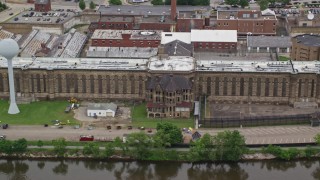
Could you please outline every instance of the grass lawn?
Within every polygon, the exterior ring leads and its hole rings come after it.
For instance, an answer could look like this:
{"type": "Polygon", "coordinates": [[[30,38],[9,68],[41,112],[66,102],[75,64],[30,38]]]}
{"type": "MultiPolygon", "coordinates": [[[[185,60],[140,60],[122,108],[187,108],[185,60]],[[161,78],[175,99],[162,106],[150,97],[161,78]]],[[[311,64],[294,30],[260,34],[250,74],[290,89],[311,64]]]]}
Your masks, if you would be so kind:
{"type": "Polygon", "coordinates": [[[187,119],[177,119],[161,118],[163,119],[157,118],[147,118],[146,104],[144,102],[143,104],[137,105],[136,104],[133,108],[132,106],[132,123],[134,127],[140,127],[142,126],[148,128],[156,128],[157,123],[165,122],[169,122],[179,127],[179,128],[188,127],[194,127],[193,118],[187,119]]]}
{"type": "Polygon", "coordinates": [[[288,57],[283,56],[279,56],[279,61],[287,61],[291,59],[288,57]]]}
{"type": "Polygon", "coordinates": [[[72,111],[68,113],[64,112],[66,106],[67,106],[68,102],[64,101],[46,101],[34,102],[30,104],[22,104],[18,105],[20,112],[19,114],[13,115],[7,113],[8,111],[9,105],[8,101],[0,100],[0,119],[1,123],[15,124],[28,125],[36,125],[51,124],[51,120],[59,120],[62,122],[67,122],[68,119],[71,124],[78,124],[79,122],[73,118],[74,114],[72,111]]]}

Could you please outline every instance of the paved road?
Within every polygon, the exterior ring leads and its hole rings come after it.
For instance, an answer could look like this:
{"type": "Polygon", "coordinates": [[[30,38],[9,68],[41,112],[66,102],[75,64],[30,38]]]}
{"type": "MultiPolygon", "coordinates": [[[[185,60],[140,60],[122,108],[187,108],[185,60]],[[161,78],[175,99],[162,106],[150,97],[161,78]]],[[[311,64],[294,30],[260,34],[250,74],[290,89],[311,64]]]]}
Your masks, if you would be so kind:
{"type": "MultiPolygon", "coordinates": [[[[237,128],[219,129],[201,129],[198,131],[202,134],[207,133],[214,135],[225,130],[238,130],[244,136],[246,140],[246,144],[267,144],[290,143],[295,143],[314,142],[313,137],[318,133],[320,133],[320,127],[300,126],[286,126],[264,127],[237,128]]],[[[137,129],[131,130],[107,130],[104,128],[98,128],[91,130],[87,130],[86,128],[74,129],[72,127],[66,126],[62,129],[58,129],[49,127],[37,126],[10,126],[9,129],[4,130],[0,130],[0,135],[6,135],[8,139],[15,140],[21,138],[25,138],[29,140],[52,140],[57,138],[62,137],[70,141],[78,141],[80,135],[93,135],[97,138],[104,138],[111,139],[117,137],[121,137],[125,134],[133,132],[137,132],[141,131],[137,129]]]]}
{"type": "Polygon", "coordinates": [[[218,133],[219,132],[226,130],[237,130],[244,136],[246,140],[246,144],[278,144],[285,143],[283,144],[290,143],[307,143],[314,142],[314,138],[316,134],[320,133],[320,127],[300,126],[302,125],[298,126],[284,126],[264,127],[260,127],[238,128],[233,128],[223,129],[211,130],[213,129],[207,130],[200,130],[201,133],[208,133],[212,135],[214,135],[218,133]]]}

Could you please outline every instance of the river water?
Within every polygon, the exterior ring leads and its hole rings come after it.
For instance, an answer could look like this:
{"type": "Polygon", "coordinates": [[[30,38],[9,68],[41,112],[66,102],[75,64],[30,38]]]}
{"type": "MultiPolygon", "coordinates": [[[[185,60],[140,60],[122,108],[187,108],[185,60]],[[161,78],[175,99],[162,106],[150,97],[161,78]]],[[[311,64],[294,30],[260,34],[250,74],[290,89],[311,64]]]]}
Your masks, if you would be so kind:
{"type": "Polygon", "coordinates": [[[0,162],[0,180],[22,180],[26,179],[31,180],[55,180],[59,179],[76,180],[98,180],[102,179],[113,180],[150,180],[148,179],[161,180],[173,179],[182,180],[257,180],[303,180],[320,179],[320,160],[280,161],[271,160],[267,161],[244,162],[234,163],[223,163],[219,164],[209,163],[200,164],[184,163],[162,162],[153,163],[147,162],[113,162],[86,160],[87,161],[73,160],[14,160],[2,159],[0,162]]]}

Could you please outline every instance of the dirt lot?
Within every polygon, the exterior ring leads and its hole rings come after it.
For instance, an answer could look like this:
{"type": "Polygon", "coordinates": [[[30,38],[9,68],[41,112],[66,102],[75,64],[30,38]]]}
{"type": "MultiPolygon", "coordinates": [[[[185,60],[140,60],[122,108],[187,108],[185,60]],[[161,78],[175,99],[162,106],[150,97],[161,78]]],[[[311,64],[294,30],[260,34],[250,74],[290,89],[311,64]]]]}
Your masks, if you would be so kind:
{"type": "Polygon", "coordinates": [[[122,128],[126,128],[127,126],[131,124],[131,112],[130,107],[126,107],[120,106],[116,113],[115,117],[99,117],[96,119],[92,117],[88,117],[86,113],[87,109],[88,102],[83,102],[79,108],[74,110],[75,115],[74,118],[82,122],[82,127],[86,128],[90,125],[96,127],[108,128],[107,127],[107,126],[111,126],[114,128],[118,127],[116,126],[121,126],[122,128]]]}
{"type": "Polygon", "coordinates": [[[319,108],[294,108],[289,106],[283,105],[276,105],[254,104],[217,104],[213,103],[211,104],[210,105],[210,112],[209,112],[211,117],[230,117],[257,116],[290,115],[303,114],[307,114],[317,112],[319,111],[319,108]]]}

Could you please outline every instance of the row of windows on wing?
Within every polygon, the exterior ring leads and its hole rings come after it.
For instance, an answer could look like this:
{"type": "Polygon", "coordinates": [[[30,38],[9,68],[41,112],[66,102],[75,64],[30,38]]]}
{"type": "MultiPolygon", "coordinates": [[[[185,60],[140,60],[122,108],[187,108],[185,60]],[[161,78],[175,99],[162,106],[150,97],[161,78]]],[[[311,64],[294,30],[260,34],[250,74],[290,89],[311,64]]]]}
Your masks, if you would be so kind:
{"type": "MultiPolygon", "coordinates": [[[[289,88],[288,87],[288,81],[284,77],[280,83],[278,78],[274,78],[272,83],[269,78],[265,78],[263,82],[261,78],[256,78],[256,81],[252,78],[248,78],[246,82],[244,78],[240,78],[240,81],[237,80],[237,78],[232,78],[231,81],[226,77],[221,80],[217,76],[214,81],[211,81],[211,78],[209,77],[206,82],[206,89],[203,88],[204,80],[203,82],[202,77],[199,81],[198,90],[200,94],[203,94],[221,96],[230,96],[228,95],[235,96],[263,96],[267,97],[271,96],[276,97],[287,97],[289,88]],[[264,95],[262,93],[264,89],[264,95]],[[215,93],[213,94],[212,89],[215,93]]],[[[313,78],[312,80],[306,79],[305,80],[299,79],[298,82],[298,97],[314,97],[316,89],[315,88],[315,81],[313,78]]]]}

